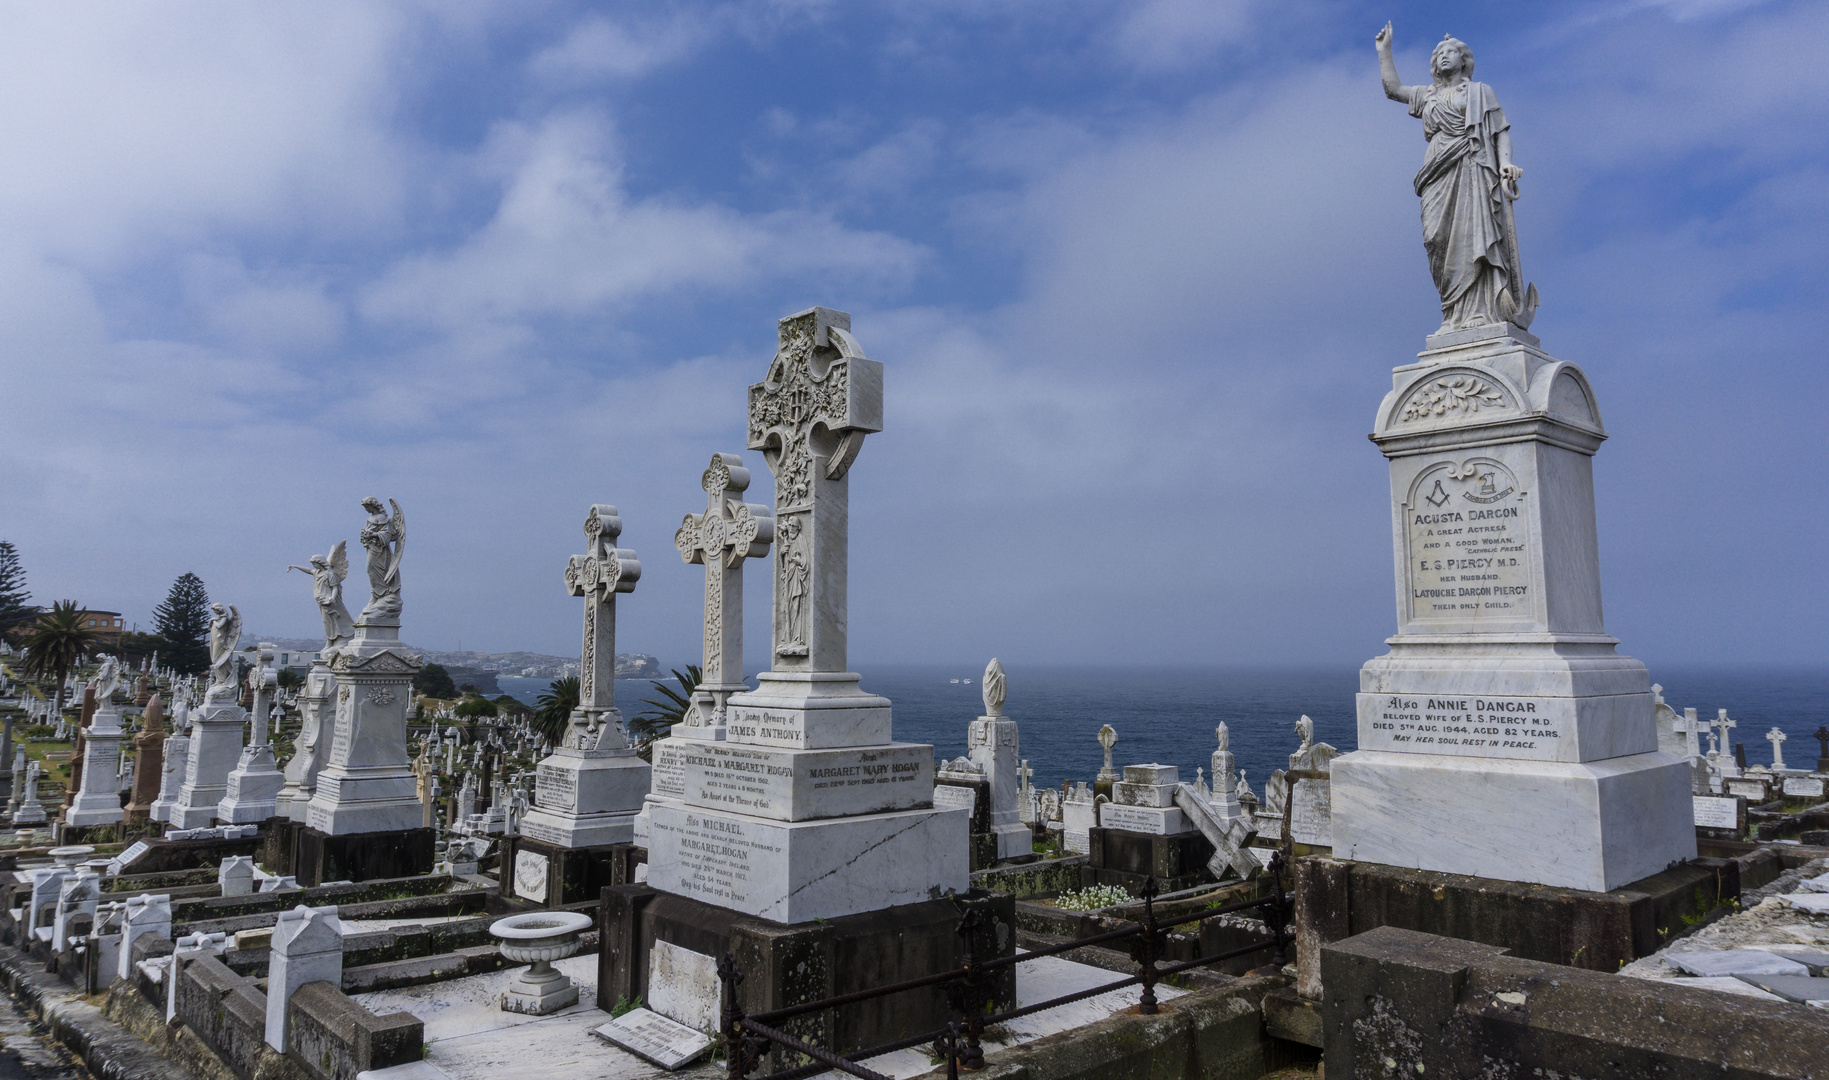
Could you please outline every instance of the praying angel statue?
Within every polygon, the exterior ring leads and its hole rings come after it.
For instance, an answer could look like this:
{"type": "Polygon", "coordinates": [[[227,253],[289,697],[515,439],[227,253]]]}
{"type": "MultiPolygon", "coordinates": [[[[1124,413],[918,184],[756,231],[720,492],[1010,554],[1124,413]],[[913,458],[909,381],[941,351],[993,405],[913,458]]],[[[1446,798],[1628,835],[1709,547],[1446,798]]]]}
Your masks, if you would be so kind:
{"type": "Polygon", "coordinates": [[[339,540],[328,555],[314,555],[309,559],[310,567],[288,565],[287,571],[300,570],[311,575],[314,581],[314,598],[320,608],[324,629],[326,653],[353,637],[353,623],[342,597],[342,584],[348,574],[349,566],[345,541],[339,540]]]}
{"type": "Polygon", "coordinates": [[[241,634],[242,620],[237,609],[232,605],[212,603],[208,637],[210,657],[210,681],[205,696],[206,703],[234,702],[240,696],[234,669],[234,655],[241,634]]]}
{"type": "Polygon", "coordinates": [[[372,597],[360,615],[359,621],[365,623],[374,617],[383,617],[392,623],[401,614],[400,565],[404,551],[404,516],[397,502],[389,498],[393,513],[391,519],[378,498],[371,496],[364,499],[362,505],[370,514],[360,533],[360,540],[367,553],[367,569],[372,597]]]}
{"type": "Polygon", "coordinates": [[[1392,27],[1389,22],[1375,37],[1384,92],[1421,120],[1428,147],[1413,186],[1421,201],[1425,248],[1441,300],[1443,332],[1508,322],[1527,330],[1539,304],[1535,286],[1524,286],[1512,206],[1523,170],[1513,163],[1509,125],[1491,87],[1471,79],[1475,60],[1466,44],[1448,35],[1433,50],[1430,63],[1432,83],[1405,87],[1398,78],[1392,53],[1392,27]]]}

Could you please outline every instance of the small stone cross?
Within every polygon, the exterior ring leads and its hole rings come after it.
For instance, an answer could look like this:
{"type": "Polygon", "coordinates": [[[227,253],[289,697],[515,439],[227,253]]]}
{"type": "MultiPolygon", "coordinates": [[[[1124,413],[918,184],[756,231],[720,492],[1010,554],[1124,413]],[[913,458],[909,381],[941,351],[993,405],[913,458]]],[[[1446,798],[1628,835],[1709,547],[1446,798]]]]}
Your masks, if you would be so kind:
{"type": "Polygon", "coordinates": [[[717,704],[721,706],[723,696],[746,689],[743,679],[743,561],[766,555],[773,538],[774,524],[770,510],[764,505],[742,503],[736,498],[749,487],[750,475],[738,455],[715,453],[701,480],[708,501],[703,514],[687,514],[674,539],[684,562],[705,565],[703,667],[699,690],[719,693],[717,704]]]}
{"type": "Polygon", "coordinates": [[[1097,740],[1102,747],[1104,756],[1103,765],[1097,779],[1101,781],[1116,781],[1121,775],[1114,767],[1112,754],[1118,738],[1114,729],[1108,724],[1101,727],[1097,734],[1097,740]]]}
{"type": "Polygon", "coordinates": [[[588,548],[583,554],[570,556],[563,577],[571,595],[585,598],[578,708],[574,711],[566,745],[575,749],[594,749],[603,745],[598,731],[606,718],[614,721],[610,748],[619,748],[627,744],[614,703],[615,595],[633,591],[642,571],[634,551],[613,546],[622,529],[615,505],[601,504],[591,506],[584,525],[588,548]]]}
{"type": "Polygon", "coordinates": [[[1819,730],[1811,736],[1819,740],[1820,757],[1829,759],[1829,725],[1819,725],[1819,730]]]}
{"type": "Polygon", "coordinates": [[[1032,786],[1032,779],[1034,772],[1029,763],[1029,759],[1021,759],[1017,773],[1021,791],[1026,794],[1032,786]]]}
{"type": "Polygon", "coordinates": [[[1782,754],[1782,743],[1786,741],[1787,737],[1783,731],[1774,726],[1766,735],[1767,740],[1771,742],[1773,747],[1773,762],[1772,769],[1776,771],[1786,769],[1782,754]]]}
{"type": "MultiPolygon", "coordinates": [[[[1673,731],[1685,738],[1685,754],[1689,757],[1699,756],[1699,734],[1702,729],[1698,719],[1697,710],[1693,708],[1687,708],[1682,717],[1673,723],[1673,731]]],[[[1654,687],[1654,692],[1660,688],[1654,687]]]]}
{"type": "Polygon", "coordinates": [[[778,320],[778,347],[764,380],[748,388],[748,448],[762,452],[775,478],[775,507],[778,520],[773,615],[773,652],[776,670],[843,672],[847,670],[848,472],[868,434],[882,430],[882,364],[868,359],[850,332],[850,314],[818,307],[778,320]]]}

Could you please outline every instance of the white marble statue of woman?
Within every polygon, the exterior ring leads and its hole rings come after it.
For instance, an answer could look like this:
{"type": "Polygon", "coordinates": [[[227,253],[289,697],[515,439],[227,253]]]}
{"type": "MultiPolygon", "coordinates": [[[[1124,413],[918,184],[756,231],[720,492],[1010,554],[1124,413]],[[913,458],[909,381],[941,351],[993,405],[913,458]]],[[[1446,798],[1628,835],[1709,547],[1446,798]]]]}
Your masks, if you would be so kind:
{"type": "Polygon", "coordinates": [[[1005,672],[998,658],[992,658],[985,670],[981,683],[982,696],[985,709],[985,715],[989,717],[1000,717],[1005,699],[1005,672]]]}
{"type": "Polygon", "coordinates": [[[1375,37],[1384,91],[1423,121],[1428,147],[1413,186],[1421,201],[1425,248],[1441,300],[1442,332],[1505,322],[1527,328],[1537,306],[1534,286],[1524,296],[1510,206],[1523,170],[1513,164],[1510,128],[1490,86],[1471,80],[1474,58],[1465,44],[1449,35],[1434,48],[1431,58],[1432,84],[1406,87],[1399,81],[1392,53],[1392,26],[1388,23],[1375,37]]]}
{"type": "Polygon", "coordinates": [[[397,619],[401,612],[400,565],[404,550],[404,517],[397,502],[389,499],[393,512],[391,519],[379,499],[371,496],[364,499],[362,505],[370,514],[360,533],[360,540],[367,553],[367,569],[371,590],[371,599],[361,613],[359,621],[366,622],[376,616],[397,619]]]}
{"type": "Polygon", "coordinates": [[[310,573],[314,582],[314,598],[320,608],[325,634],[325,652],[329,651],[353,637],[353,623],[342,597],[342,584],[348,574],[349,564],[346,552],[346,541],[338,541],[328,556],[318,555],[311,557],[309,567],[287,566],[287,572],[295,569],[310,573]]]}
{"type": "Polygon", "coordinates": [[[242,623],[238,610],[232,605],[213,603],[211,607],[212,615],[209,626],[209,642],[211,677],[205,696],[206,703],[233,702],[240,696],[234,670],[234,655],[239,642],[242,623]]]}
{"type": "Polygon", "coordinates": [[[119,662],[115,656],[103,656],[100,668],[91,681],[95,691],[95,698],[98,708],[105,707],[119,687],[121,680],[121,671],[119,662]]]}

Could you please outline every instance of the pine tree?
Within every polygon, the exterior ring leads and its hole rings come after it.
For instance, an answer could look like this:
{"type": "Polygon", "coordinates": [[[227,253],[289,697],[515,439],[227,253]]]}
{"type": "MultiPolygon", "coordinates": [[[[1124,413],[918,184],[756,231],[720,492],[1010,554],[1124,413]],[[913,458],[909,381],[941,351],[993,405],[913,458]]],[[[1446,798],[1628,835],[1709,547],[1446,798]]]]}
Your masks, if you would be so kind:
{"type": "Polygon", "coordinates": [[[9,541],[0,540],[0,633],[10,632],[33,619],[41,610],[30,602],[30,593],[26,587],[25,574],[14,545],[9,541]]]}
{"type": "Polygon", "coordinates": [[[202,674],[209,666],[207,636],[210,619],[209,600],[203,581],[193,573],[185,573],[175,581],[165,600],[154,611],[154,621],[159,634],[167,643],[167,652],[161,656],[180,674],[202,674]]]}

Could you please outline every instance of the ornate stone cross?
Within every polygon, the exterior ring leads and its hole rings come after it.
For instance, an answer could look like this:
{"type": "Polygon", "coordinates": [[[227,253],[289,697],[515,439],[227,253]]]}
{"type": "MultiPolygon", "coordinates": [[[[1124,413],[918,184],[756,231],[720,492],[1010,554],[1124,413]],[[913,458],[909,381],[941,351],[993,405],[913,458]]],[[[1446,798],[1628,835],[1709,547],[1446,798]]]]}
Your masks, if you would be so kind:
{"type": "Polygon", "coordinates": [[[1829,760],[1829,725],[1819,725],[1819,730],[1811,736],[1818,740],[1820,749],[1818,771],[1824,771],[1824,762],[1829,760]]]}
{"type": "Polygon", "coordinates": [[[750,387],[748,405],[748,447],[762,452],[775,477],[776,551],[772,645],[775,671],[844,672],[847,667],[848,472],[867,434],[882,430],[882,364],[867,359],[851,334],[849,313],[815,307],[778,321],[778,348],[764,380],[750,387]]]}
{"type": "Polygon", "coordinates": [[[774,520],[767,506],[738,501],[750,482],[750,474],[736,454],[715,453],[701,479],[707,498],[704,514],[687,514],[674,539],[684,562],[705,565],[703,669],[698,689],[715,698],[719,708],[729,693],[745,690],[743,666],[743,570],[745,559],[766,556],[774,534],[774,520]]]}
{"type": "Polygon", "coordinates": [[[1773,749],[1773,763],[1771,768],[1775,771],[1784,770],[1786,766],[1782,754],[1782,743],[1786,741],[1787,737],[1783,731],[1774,726],[1766,735],[1766,739],[1772,743],[1773,749]]]}
{"type": "Polygon", "coordinates": [[[613,546],[623,527],[614,505],[592,505],[583,526],[588,545],[584,554],[570,556],[563,576],[570,595],[585,597],[578,708],[573,713],[565,744],[575,749],[618,748],[627,744],[614,701],[615,629],[615,595],[633,591],[642,571],[634,551],[613,546]],[[606,719],[611,720],[611,731],[598,734],[606,719]]]}

